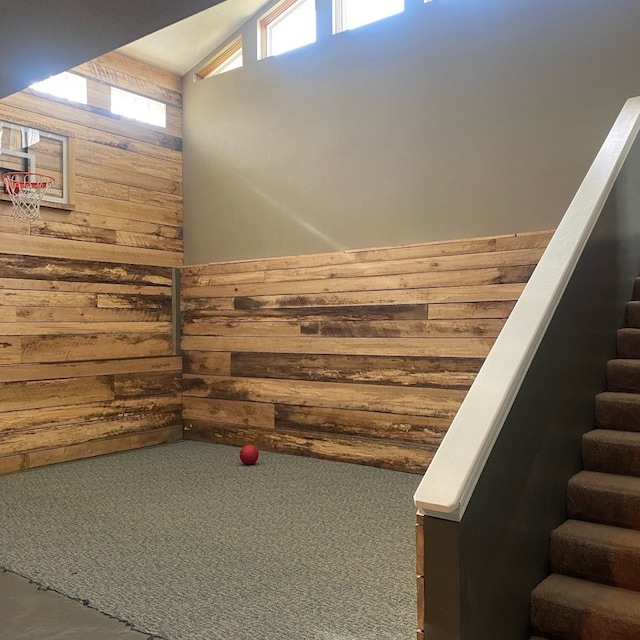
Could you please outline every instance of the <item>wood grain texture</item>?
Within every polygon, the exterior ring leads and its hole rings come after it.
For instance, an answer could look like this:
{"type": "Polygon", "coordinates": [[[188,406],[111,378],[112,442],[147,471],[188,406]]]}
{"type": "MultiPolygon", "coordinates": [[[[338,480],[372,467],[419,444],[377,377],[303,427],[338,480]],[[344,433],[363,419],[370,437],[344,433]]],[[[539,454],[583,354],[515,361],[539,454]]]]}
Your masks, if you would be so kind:
{"type": "MultiPolygon", "coordinates": [[[[182,432],[181,376],[182,358],[172,354],[172,267],[183,264],[182,199],[181,78],[113,53],[80,66],[76,71],[88,79],[89,105],[79,105],[26,90],[0,103],[0,119],[70,137],[72,210],[42,206],[40,219],[25,223],[13,220],[10,202],[0,201],[0,473],[180,439],[182,432]],[[144,94],[168,104],[169,124],[166,129],[152,127],[109,113],[110,85],[144,94]]],[[[44,147],[39,167],[48,168],[50,163],[44,147]]]]}
{"type": "Polygon", "coordinates": [[[184,353],[183,420],[186,438],[231,444],[253,441],[266,448],[415,472],[424,471],[551,237],[546,232],[331,253],[189,266],[181,269],[182,348],[184,353]]]}

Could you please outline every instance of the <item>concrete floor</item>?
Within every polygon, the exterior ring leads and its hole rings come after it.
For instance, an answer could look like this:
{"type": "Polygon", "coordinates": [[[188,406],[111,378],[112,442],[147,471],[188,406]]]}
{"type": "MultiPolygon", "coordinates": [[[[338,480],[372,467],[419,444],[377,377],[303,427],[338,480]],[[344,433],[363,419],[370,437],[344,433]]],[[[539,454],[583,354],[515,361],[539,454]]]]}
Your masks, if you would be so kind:
{"type": "Polygon", "coordinates": [[[0,640],[147,640],[148,634],[133,631],[123,623],[52,591],[42,590],[24,578],[14,574],[0,570],[0,640]]]}

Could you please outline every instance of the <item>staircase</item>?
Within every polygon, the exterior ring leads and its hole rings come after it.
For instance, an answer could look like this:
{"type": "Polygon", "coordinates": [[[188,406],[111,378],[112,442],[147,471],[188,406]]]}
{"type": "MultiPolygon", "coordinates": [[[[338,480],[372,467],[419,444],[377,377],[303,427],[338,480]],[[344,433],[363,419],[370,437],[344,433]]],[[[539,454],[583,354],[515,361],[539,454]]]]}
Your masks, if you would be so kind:
{"type": "MultiPolygon", "coordinates": [[[[628,328],[618,330],[618,358],[607,364],[608,390],[596,396],[596,429],[583,436],[582,451],[584,469],[568,482],[567,503],[569,519],[551,533],[550,550],[552,574],[533,590],[531,602],[531,621],[535,636],[530,640],[640,640],[640,301],[633,301],[627,305],[628,328]]],[[[639,298],[637,280],[634,298],[639,298]]]]}

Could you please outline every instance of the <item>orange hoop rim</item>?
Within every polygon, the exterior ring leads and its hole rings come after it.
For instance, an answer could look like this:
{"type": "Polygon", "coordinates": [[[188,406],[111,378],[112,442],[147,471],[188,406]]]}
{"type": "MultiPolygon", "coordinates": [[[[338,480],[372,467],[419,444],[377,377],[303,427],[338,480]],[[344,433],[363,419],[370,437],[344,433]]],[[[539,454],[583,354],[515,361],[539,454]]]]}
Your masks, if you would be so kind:
{"type": "Polygon", "coordinates": [[[2,175],[2,180],[10,192],[13,186],[13,190],[20,190],[28,188],[35,189],[43,189],[48,187],[55,182],[55,179],[50,175],[31,172],[7,172],[2,175]],[[38,181],[19,179],[29,177],[27,176],[35,177],[38,181]]]}

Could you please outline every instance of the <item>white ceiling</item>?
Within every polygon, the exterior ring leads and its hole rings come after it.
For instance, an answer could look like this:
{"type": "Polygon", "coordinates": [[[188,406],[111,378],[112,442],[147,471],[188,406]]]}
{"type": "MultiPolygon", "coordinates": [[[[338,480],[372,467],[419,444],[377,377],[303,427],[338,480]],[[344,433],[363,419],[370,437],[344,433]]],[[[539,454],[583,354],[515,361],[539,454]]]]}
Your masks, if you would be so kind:
{"type": "Polygon", "coordinates": [[[269,0],[227,0],[219,4],[123,47],[118,50],[121,54],[143,61],[181,76],[185,74],[214,50],[232,34],[269,0]]]}

